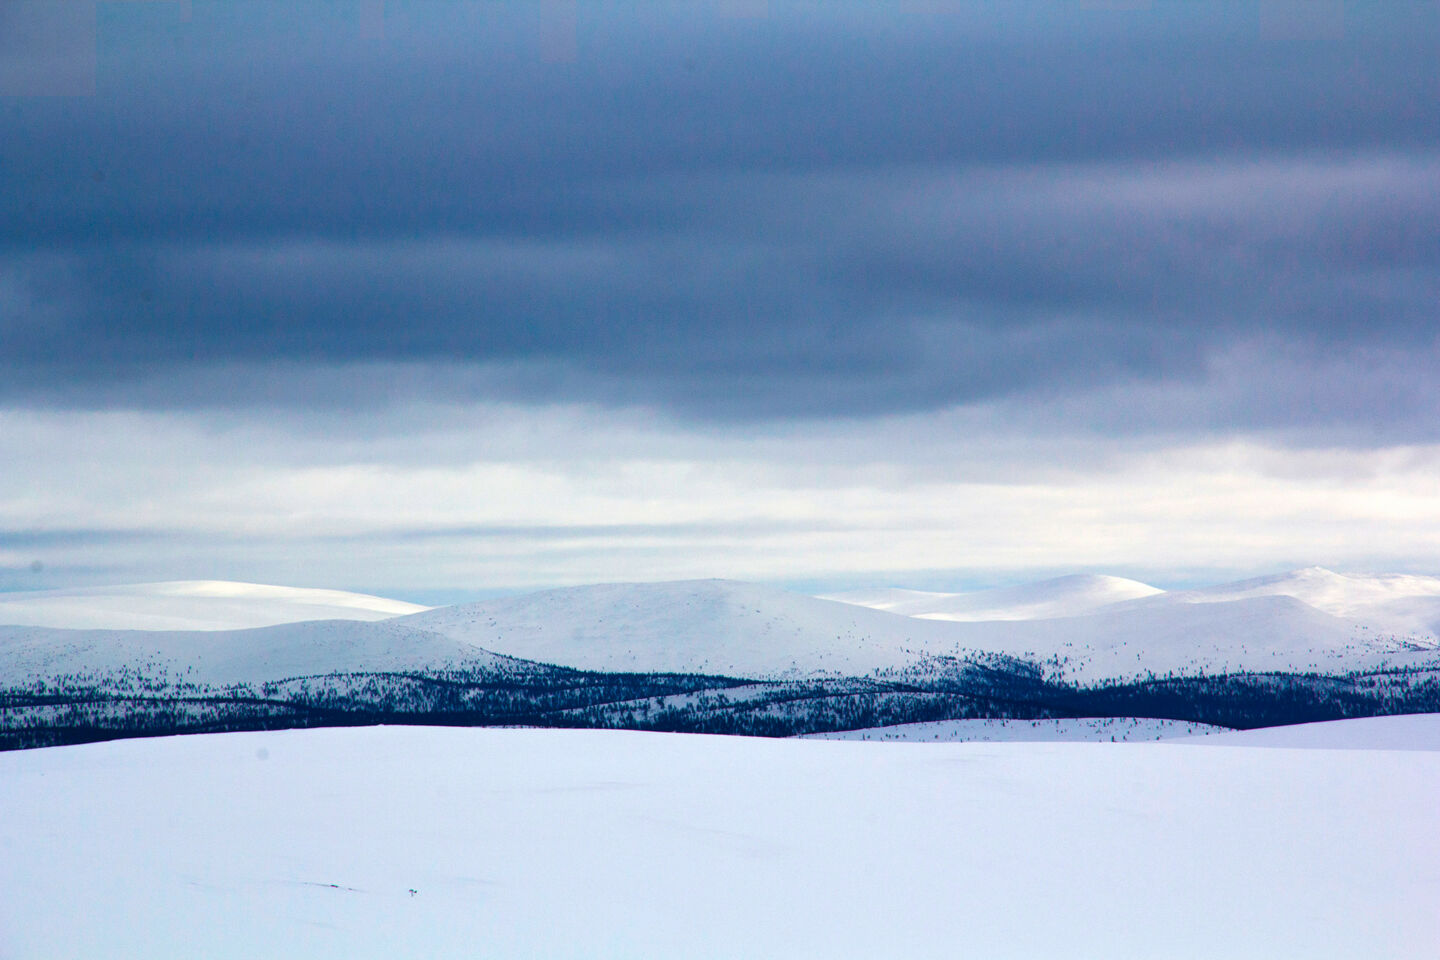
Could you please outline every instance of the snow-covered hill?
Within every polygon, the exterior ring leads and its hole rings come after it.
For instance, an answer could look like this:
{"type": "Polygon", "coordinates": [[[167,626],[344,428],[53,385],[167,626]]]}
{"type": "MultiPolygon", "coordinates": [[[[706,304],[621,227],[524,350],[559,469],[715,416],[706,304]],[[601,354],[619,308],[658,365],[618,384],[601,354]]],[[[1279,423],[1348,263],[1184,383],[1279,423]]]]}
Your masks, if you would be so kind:
{"type": "Polygon", "coordinates": [[[857,591],[830,595],[826,598],[919,618],[966,621],[1049,619],[1082,615],[1115,603],[1163,593],[1160,589],[1131,579],[1104,575],[1072,575],[1029,584],[964,593],[934,593],[893,588],[879,591],[857,591]]]}
{"type": "Polygon", "coordinates": [[[889,588],[855,590],[821,595],[817,598],[908,615],[913,608],[922,610],[931,603],[964,595],[893,587],[889,588]]]}
{"type": "Polygon", "coordinates": [[[0,754],[0,956],[15,960],[63,957],[354,960],[382,958],[956,957],[1278,957],[1432,959],[1440,939],[1435,904],[1440,753],[1092,743],[883,744],[583,731],[376,727],[158,738],[0,754]]]}
{"type": "Polygon", "coordinates": [[[825,598],[919,618],[977,622],[1000,620],[1027,620],[1065,618],[1101,612],[1120,604],[1149,605],[1220,603],[1266,597],[1290,597],[1329,615],[1357,623],[1373,633],[1440,642],[1440,577],[1405,574],[1340,574],[1317,566],[1281,574],[1188,590],[1164,591],[1139,581],[1104,575],[1076,575],[1011,587],[965,593],[938,593],[895,588],[827,594],[825,598]]]}
{"type": "Polygon", "coordinates": [[[735,581],[683,581],[568,588],[430,611],[398,620],[509,656],[593,670],[708,673],[761,678],[824,675],[858,675],[906,666],[925,656],[967,656],[978,651],[1013,656],[1048,665],[1054,675],[1073,680],[1242,671],[1344,671],[1374,667],[1411,651],[1411,645],[1285,596],[1262,596],[1225,602],[1151,604],[1144,600],[1112,605],[1085,617],[958,622],[916,618],[735,581]]]}
{"type": "Polygon", "coordinates": [[[1094,680],[1168,674],[1185,675],[1262,671],[1341,673],[1358,669],[1372,669],[1397,658],[1404,659],[1413,649],[1407,642],[1367,631],[1361,624],[1327,614],[1288,596],[1267,596],[1209,604],[1121,604],[1088,616],[1065,619],[954,624],[957,641],[970,649],[994,651],[1055,664],[1060,675],[1073,680],[1094,680]]]}
{"type": "Polygon", "coordinates": [[[1359,617],[1379,606],[1402,600],[1420,598],[1440,598],[1440,577],[1394,574],[1344,575],[1319,567],[1311,567],[1282,574],[1184,591],[1170,591],[1163,599],[1170,602],[1211,603],[1265,596],[1289,596],[1334,616],[1359,617]]]}
{"type": "Polygon", "coordinates": [[[1440,642],[1440,578],[1405,574],[1339,574],[1317,566],[1282,574],[1184,591],[1173,591],[1140,602],[1153,604],[1192,603],[1226,603],[1243,599],[1278,596],[1294,598],[1318,610],[1362,624],[1371,633],[1429,644],[1440,642]]]}
{"type": "Polygon", "coordinates": [[[0,676],[7,685],[23,685],[27,680],[115,674],[125,671],[204,684],[255,683],[301,676],[376,671],[439,670],[461,665],[484,665],[500,659],[459,641],[392,620],[369,622],[329,620],[312,621],[236,631],[165,631],[63,630],[39,627],[0,627],[0,676]]]}
{"type": "Polygon", "coordinates": [[[73,589],[0,593],[0,624],[79,629],[144,630],[232,630],[303,621],[333,619],[371,621],[424,611],[426,607],[401,601],[337,590],[289,587],[224,581],[170,581],[73,589]]]}
{"type": "Polygon", "coordinates": [[[777,677],[823,675],[862,675],[912,662],[926,650],[954,647],[948,625],[921,621],[751,583],[721,580],[654,583],[622,583],[559,589],[433,610],[398,621],[510,656],[590,670],[704,673],[742,677],[777,677]]]}

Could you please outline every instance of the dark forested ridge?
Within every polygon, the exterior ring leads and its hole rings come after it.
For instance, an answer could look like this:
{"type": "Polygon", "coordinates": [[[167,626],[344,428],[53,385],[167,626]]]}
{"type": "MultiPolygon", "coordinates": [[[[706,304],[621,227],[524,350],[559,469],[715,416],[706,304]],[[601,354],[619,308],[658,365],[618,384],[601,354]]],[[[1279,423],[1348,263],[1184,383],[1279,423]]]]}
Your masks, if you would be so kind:
{"type": "Polygon", "coordinates": [[[0,750],[39,747],[129,737],[227,731],[384,724],[476,726],[517,725],[785,736],[923,721],[984,718],[1153,717],[1244,728],[1377,715],[1440,711],[1440,671],[1430,668],[1346,674],[1243,673],[1075,685],[1046,679],[1039,666],[1007,657],[985,656],[972,659],[936,658],[905,669],[864,677],[762,681],[691,674],[611,673],[582,671],[521,661],[428,672],[342,673],[292,678],[263,683],[212,686],[131,670],[95,676],[71,676],[0,689],[0,750]]]}

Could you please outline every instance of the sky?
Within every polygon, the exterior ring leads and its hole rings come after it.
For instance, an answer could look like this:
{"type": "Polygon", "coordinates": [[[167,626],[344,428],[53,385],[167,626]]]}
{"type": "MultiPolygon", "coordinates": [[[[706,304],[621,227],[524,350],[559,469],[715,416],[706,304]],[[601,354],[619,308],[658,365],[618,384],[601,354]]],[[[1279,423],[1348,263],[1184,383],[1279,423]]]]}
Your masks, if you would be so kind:
{"type": "Polygon", "coordinates": [[[888,584],[955,590],[1082,571],[1115,573],[1173,586],[1319,564],[1342,570],[1440,571],[1440,1],[1153,0],[808,2],[781,0],[213,3],[202,0],[3,0],[0,4],[0,591],[196,577],[359,589],[426,602],[555,584],[723,576],[823,589],[888,584]]]}

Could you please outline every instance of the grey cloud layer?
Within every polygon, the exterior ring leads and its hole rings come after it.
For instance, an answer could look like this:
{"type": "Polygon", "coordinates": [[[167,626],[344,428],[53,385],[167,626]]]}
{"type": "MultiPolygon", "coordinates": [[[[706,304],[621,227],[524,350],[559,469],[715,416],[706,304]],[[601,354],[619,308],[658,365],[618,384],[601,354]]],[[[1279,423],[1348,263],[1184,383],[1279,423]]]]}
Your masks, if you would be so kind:
{"type": "MultiPolygon", "coordinates": [[[[376,394],[636,402],[707,419],[867,415],[1005,398],[1070,396],[1129,382],[1203,382],[1236,346],[1278,341],[1302,356],[1404,354],[1407,368],[1433,369],[1435,305],[1440,299],[1440,74],[1440,7],[1430,4],[1289,5],[1272,0],[1101,12],[1069,4],[925,4],[881,17],[869,5],[771,5],[768,18],[728,17],[724,5],[579,6],[574,63],[546,63],[544,4],[387,5],[383,29],[364,25],[361,6],[289,11],[196,3],[187,22],[161,4],[101,4],[96,98],[0,98],[0,401],[27,405],[373,403],[376,394]],[[390,378],[369,393],[341,371],[379,362],[443,372],[390,378]]],[[[1299,422],[1340,399],[1268,410],[1256,372],[1249,409],[1225,408],[1223,422],[1299,422]]],[[[1347,414],[1356,422],[1390,422],[1410,398],[1370,389],[1347,414]]]]}

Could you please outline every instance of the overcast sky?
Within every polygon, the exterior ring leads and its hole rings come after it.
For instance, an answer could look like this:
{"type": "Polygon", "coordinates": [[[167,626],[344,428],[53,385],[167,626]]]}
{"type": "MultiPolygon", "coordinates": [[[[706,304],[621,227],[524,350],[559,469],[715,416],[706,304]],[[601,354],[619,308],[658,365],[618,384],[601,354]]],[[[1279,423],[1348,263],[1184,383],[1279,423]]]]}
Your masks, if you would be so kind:
{"type": "Polygon", "coordinates": [[[1129,574],[1167,585],[1309,565],[1440,572],[1440,2],[1318,0],[981,2],[380,2],[281,4],[0,1],[0,590],[199,577],[355,588],[429,600],[558,583],[723,575],[820,587],[868,583],[960,588],[1084,570],[1129,574]]]}

